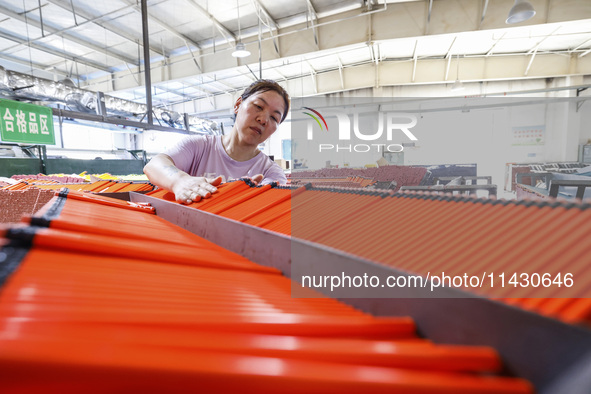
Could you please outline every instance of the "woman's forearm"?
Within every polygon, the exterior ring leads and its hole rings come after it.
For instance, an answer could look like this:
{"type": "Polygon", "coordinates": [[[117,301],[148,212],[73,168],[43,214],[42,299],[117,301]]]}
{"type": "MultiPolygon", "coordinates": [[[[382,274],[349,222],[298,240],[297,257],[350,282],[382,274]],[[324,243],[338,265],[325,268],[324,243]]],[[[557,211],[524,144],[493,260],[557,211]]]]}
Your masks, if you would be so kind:
{"type": "Polygon", "coordinates": [[[179,169],[175,166],[173,160],[168,156],[164,154],[159,154],[152,159],[144,168],[144,172],[148,177],[151,183],[163,189],[169,190],[175,194],[176,201],[186,203],[195,202],[208,197],[217,191],[216,187],[221,183],[222,179],[221,177],[214,178],[194,177],[179,169]]]}
{"type": "Polygon", "coordinates": [[[143,170],[150,182],[159,187],[171,191],[173,191],[175,185],[181,178],[190,176],[188,174],[180,170],[175,166],[173,161],[169,156],[162,154],[158,154],[145,166],[143,170]]]}

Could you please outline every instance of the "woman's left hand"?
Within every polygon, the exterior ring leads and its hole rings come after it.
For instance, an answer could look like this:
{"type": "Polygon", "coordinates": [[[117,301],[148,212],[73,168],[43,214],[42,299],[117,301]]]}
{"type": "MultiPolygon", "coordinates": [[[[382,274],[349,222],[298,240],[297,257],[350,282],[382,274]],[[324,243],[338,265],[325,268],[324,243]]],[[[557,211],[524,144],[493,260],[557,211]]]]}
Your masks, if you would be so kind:
{"type": "Polygon", "coordinates": [[[258,174],[252,177],[243,177],[240,179],[248,179],[254,183],[257,187],[264,178],[264,175],[262,174],[258,174]]]}

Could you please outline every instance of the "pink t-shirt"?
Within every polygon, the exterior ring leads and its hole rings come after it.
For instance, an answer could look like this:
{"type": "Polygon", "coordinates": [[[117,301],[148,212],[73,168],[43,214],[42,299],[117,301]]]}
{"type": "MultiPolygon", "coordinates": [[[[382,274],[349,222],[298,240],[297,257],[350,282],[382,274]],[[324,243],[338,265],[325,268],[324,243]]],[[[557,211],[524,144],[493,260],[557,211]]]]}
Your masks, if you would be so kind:
{"type": "Polygon", "coordinates": [[[268,184],[275,181],[281,184],[287,184],[287,179],[281,168],[266,155],[261,152],[251,159],[246,161],[236,161],[229,156],[224,148],[221,140],[222,136],[204,135],[206,136],[190,136],[184,139],[177,145],[165,152],[173,160],[176,167],[192,176],[216,177],[221,174],[224,182],[232,179],[236,179],[247,176],[252,177],[258,174],[263,174],[264,178],[261,184],[268,184]]]}

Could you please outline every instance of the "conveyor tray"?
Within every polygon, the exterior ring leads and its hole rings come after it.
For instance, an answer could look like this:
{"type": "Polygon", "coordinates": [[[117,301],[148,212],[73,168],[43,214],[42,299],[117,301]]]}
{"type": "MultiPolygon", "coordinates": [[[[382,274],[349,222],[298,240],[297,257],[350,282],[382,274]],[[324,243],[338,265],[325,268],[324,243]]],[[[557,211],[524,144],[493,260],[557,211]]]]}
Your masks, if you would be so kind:
{"type": "MultiPolygon", "coordinates": [[[[511,373],[530,380],[539,392],[544,394],[565,393],[588,393],[591,386],[591,332],[588,328],[568,324],[498,302],[474,296],[456,289],[439,289],[438,298],[434,298],[430,289],[413,288],[409,289],[399,289],[398,298],[338,298],[365,312],[381,316],[394,316],[409,315],[413,317],[421,334],[437,342],[460,344],[475,344],[492,346],[500,353],[506,366],[511,373]]],[[[408,275],[403,272],[321,245],[293,238],[171,202],[130,192],[131,202],[149,202],[156,210],[157,215],[221,246],[242,255],[255,262],[280,269],[287,277],[294,278],[291,262],[293,256],[306,263],[299,268],[312,272],[328,274],[345,270],[352,275],[363,273],[370,275],[408,275]]]]}

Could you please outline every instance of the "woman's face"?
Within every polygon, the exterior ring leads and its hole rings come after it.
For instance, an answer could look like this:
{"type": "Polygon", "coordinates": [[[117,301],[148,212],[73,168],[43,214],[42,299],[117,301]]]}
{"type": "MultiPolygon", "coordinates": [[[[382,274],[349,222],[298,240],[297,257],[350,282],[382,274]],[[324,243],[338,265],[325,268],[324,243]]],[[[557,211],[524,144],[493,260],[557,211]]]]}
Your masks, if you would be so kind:
{"type": "Polygon", "coordinates": [[[236,130],[241,141],[249,145],[257,146],[271,136],[277,128],[282,118],[285,107],[284,101],[280,94],[274,91],[267,91],[263,92],[257,92],[243,101],[240,97],[236,103],[235,107],[236,119],[236,130]]]}

